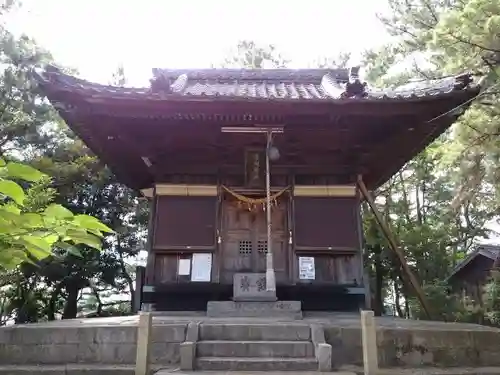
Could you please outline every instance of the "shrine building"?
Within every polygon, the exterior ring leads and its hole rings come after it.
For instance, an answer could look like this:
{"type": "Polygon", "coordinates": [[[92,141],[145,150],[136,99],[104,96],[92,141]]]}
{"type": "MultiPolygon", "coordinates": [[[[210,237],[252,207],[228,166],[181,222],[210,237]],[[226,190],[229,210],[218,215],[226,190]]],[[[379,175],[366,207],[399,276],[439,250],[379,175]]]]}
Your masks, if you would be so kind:
{"type": "Polygon", "coordinates": [[[360,195],[357,183],[359,177],[370,191],[376,189],[455,122],[480,90],[468,74],[381,90],[371,88],[358,77],[358,69],[254,69],[154,70],[150,87],[134,88],[100,85],[76,78],[50,67],[36,77],[43,91],[67,124],[110,169],[123,184],[142,193],[150,202],[148,257],[142,288],[142,302],[158,310],[205,310],[209,302],[274,298],[283,301],[300,301],[303,310],[347,311],[369,306],[369,288],[363,264],[363,230],[360,212],[360,195]]]}

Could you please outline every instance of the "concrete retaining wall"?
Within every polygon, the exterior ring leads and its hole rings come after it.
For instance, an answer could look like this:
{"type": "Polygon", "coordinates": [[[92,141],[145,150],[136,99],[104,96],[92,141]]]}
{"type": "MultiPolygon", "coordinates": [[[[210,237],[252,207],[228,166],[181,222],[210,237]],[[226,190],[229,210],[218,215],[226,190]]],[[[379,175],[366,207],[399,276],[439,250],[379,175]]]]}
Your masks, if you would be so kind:
{"type": "MultiPolygon", "coordinates": [[[[378,328],[377,337],[379,364],[381,368],[388,367],[421,367],[430,366],[447,367],[462,366],[466,367],[487,366],[500,366],[500,330],[470,325],[476,329],[444,330],[413,328],[378,328]]],[[[326,341],[332,345],[332,365],[336,367],[343,365],[363,365],[361,338],[361,330],[355,327],[343,328],[325,326],[325,333],[326,341]]]]}
{"type": "MultiPolygon", "coordinates": [[[[0,365],[64,364],[73,363],[104,364],[134,364],[136,356],[137,327],[134,323],[126,324],[109,324],[95,325],[97,320],[89,321],[81,320],[64,326],[56,324],[40,324],[6,327],[0,328],[0,365]]],[[[428,322],[415,322],[399,323],[395,321],[385,325],[381,324],[377,332],[377,339],[379,350],[379,363],[381,367],[464,366],[462,367],[500,366],[500,330],[475,325],[428,322]]],[[[315,322],[324,326],[326,342],[332,346],[332,364],[334,369],[344,365],[363,365],[361,334],[358,319],[345,323],[315,322]]],[[[152,330],[153,340],[151,359],[154,364],[169,365],[177,365],[180,361],[179,355],[180,344],[186,340],[186,332],[189,319],[179,322],[173,321],[154,325],[152,330]]],[[[222,324],[223,330],[213,331],[214,339],[222,340],[227,336],[235,340],[243,324],[232,325],[230,320],[227,324],[222,324]]],[[[303,326],[308,335],[310,322],[306,319],[292,324],[303,326]]],[[[274,332],[266,323],[260,323],[263,332],[274,332]]],[[[246,329],[255,330],[257,325],[248,323],[246,329]]]]}
{"type": "MultiPolygon", "coordinates": [[[[137,326],[85,326],[83,323],[81,327],[20,326],[4,327],[0,329],[0,364],[24,365],[31,364],[56,364],[79,363],[122,364],[134,364],[136,358],[137,326]]],[[[179,362],[179,346],[185,339],[187,324],[168,324],[154,326],[151,359],[154,364],[171,364],[179,362]]]]}

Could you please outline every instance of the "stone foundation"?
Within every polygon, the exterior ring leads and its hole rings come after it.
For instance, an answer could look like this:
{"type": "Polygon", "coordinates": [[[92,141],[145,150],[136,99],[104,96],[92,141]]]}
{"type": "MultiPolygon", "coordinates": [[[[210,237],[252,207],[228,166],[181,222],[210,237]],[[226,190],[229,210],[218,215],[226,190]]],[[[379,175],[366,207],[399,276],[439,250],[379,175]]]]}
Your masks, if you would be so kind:
{"type": "MultiPolygon", "coordinates": [[[[30,365],[45,364],[64,365],[73,363],[90,364],[134,364],[136,351],[137,317],[87,319],[4,327],[0,328],[0,364],[5,365],[30,365]]],[[[180,362],[179,352],[181,343],[186,341],[189,321],[200,321],[200,331],[210,340],[222,340],[237,339],[242,335],[258,340],[276,340],[276,335],[285,334],[280,340],[289,341],[287,334],[294,332],[296,337],[306,338],[312,324],[318,324],[324,329],[325,343],[330,344],[333,369],[348,365],[363,365],[359,314],[327,314],[312,316],[306,315],[302,321],[288,321],[277,318],[221,318],[215,319],[204,317],[155,317],[152,333],[153,342],[151,359],[154,364],[178,366],[180,362]]],[[[395,367],[425,367],[429,366],[444,367],[475,367],[500,366],[500,329],[467,324],[416,321],[388,318],[377,318],[377,341],[379,349],[379,363],[382,368],[395,367]]]]}

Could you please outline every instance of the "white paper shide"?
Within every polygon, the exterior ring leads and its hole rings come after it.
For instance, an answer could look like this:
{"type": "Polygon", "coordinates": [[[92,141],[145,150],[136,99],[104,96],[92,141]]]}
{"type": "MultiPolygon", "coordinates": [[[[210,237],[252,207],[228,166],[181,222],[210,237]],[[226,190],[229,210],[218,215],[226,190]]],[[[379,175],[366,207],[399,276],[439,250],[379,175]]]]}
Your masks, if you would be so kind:
{"type": "Polygon", "coordinates": [[[299,278],[302,280],[314,280],[315,278],[315,264],[314,257],[299,257],[299,278]]]}
{"type": "Polygon", "coordinates": [[[211,282],[212,254],[200,253],[194,253],[192,259],[192,264],[191,281],[196,282],[211,282]]]}

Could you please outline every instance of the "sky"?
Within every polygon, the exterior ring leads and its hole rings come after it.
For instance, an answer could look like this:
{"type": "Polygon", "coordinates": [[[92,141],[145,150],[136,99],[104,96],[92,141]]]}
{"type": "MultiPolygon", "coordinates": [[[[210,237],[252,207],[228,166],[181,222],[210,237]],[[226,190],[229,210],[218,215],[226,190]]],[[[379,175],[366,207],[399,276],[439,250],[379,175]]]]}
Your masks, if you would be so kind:
{"type": "Polygon", "coordinates": [[[265,0],[244,1],[240,0],[143,0],[139,1],[125,0],[22,0],[23,6],[8,18],[8,27],[16,33],[26,33],[51,52],[58,63],[77,69],[82,77],[95,82],[108,83],[119,65],[123,64],[129,85],[144,86],[148,84],[152,68],[205,68],[222,61],[237,44],[239,40],[246,39],[265,44],[274,44],[285,57],[291,60],[290,68],[308,67],[317,58],[337,56],[340,52],[350,51],[354,54],[353,62],[357,62],[362,51],[383,44],[389,38],[375,14],[386,11],[386,0],[312,0],[305,1],[265,0]]]}
{"type": "MultiPolygon", "coordinates": [[[[359,63],[360,55],[364,50],[382,45],[391,39],[376,15],[387,12],[387,0],[254,0],[250,1],[236,0],[84,0],[22,0],[23,6],[8,16],[7,23],[10,30],[17,34],[24,33],[33,38],[43,47],[51,52],[59,64],[77,69],[81,77],[98,83],[108,83],[119,65],[123,65],[129,86],[148,86],[152,68],[206,68],[221,62],[237,44],[239,40],[247,39],[264,44],[273,44],[290,61],[290,68],[310,67],[315,59],[336,56],[342,52],[353,52],[352,64],[359,63]]],[[[500,230],[500,226],[494,225],[494,230],[500,230]]]]}

